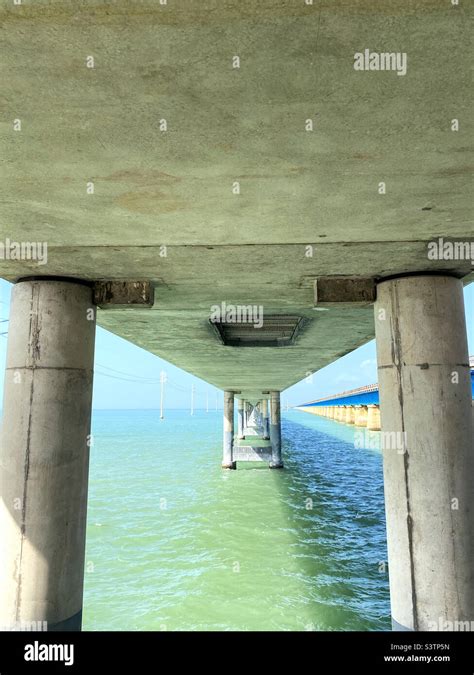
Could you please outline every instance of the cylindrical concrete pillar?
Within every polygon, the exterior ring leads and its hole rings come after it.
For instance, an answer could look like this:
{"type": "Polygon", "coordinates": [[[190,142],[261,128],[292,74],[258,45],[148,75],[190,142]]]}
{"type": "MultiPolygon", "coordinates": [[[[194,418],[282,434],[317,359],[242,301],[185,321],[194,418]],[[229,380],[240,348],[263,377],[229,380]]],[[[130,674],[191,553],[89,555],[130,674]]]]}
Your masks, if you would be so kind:
{"type": "Polygon", "coordinates": [[[360,427],[366,427],[367,423],[368,411],[367,406],[356,406],[355,413],[355,418],[354,422],[355,426],[360,427]]]}
{"type": "Polygon", "coordinates": [[[45,280],[19,281],[12,290],[5,382],[3,422],[0,459],[0,625],[13,627],[30,622],[45,622],[48,630],[80,630],[82,613],[91,410],[96,309],[93,304],[91,287],[76,281],[45,280]]]}
{"type": "Polygon", "coordinates": [[[336,420],[340,422],[345,420],[345,408],[342,406],[337,406],[336,411],[336,420]]]}
{"type": "Polygon", "coordinates": [[[354,424],[355,418],[355,411],[353,406],[347,406],[346,408],[345,419],[345,423],[348,424],[354,424]]]}
{"type": "Polygon", "coordinates": [[[281,424],[280,401],[280,392],[274,391],[270,393],[270,438],[272,446],[272,460],[270,464],[270,468],[283,468],[283,465],[281,451],[281,424]]]}
{"type": "Polygon", "coordinates": [[[245,439],[244,432],[244,426],[245,406],[246,402],[242,399],[238,399],[238,439],[245,439]]]}
{"type": "Polygon", "coordinates": [[[269,418],[268,403],[268,399],[264,398],[262,401],[262,406],[263,428],[263,438],[267,441],[270,437],[269,418]]]}
{"type": "Polygon", "coordinates": [[[328,416],[330,419],[334,419],[335,413],[335,407],[333,406],[328,406],[327,411],[328,409],[328,416]]]}
{"type": "Polygon", "coordinates": [[[406,448],[390,450],[384,442],[384,479],[392,617],[395,629],[422,630],[453,630],[454,622],[474,621],[474,449],[471,410],[471,393],[462,282],[454,277],[420,275],[384,281],[378,285],[375,312],[379,387],[384,439],[392,432],[403,432],[406,448]]]}
{"type": "Polygon", "coordinates": [[[236,469],[236,464],[233,460],[233,448],[234,426],[234,392],[230,391],[224,391],[224,398],[223,423],[223,453],[222,468],[227,469],[236,469]]]}
{"type": "Polygon", "coordinates": [[[252,406],[249,401],[245,401],[244,412],[244,435],[248,424],[249,418],[251,414],[252,408],[252,406]]]}
{"type": "Polygon", "coordinates": [[[380,414],[379,407],[375,405],[369,405],[367,408],[367,430],[379,431],[381,429],[380,422],[380,414]]]}

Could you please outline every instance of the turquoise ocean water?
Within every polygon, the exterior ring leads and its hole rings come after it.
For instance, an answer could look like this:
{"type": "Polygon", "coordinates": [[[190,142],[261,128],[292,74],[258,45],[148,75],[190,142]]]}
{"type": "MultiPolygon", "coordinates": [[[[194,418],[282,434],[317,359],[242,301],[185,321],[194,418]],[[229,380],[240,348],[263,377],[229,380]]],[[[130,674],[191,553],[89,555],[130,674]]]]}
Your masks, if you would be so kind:
{"type": "Polygon", "coordinates": [[[156,411],[126,411],[94,411],[93,424],[94,443],[91,455],[84,607],[84,630],[390,630],[381,455],[378,450],[354,448],[355,428],[298,411],[283,414],[284,471],[272,471],[258,464],[241,465],[237,471],[221,470],[222,412],[167,411],[163,422],[156,411]]]}

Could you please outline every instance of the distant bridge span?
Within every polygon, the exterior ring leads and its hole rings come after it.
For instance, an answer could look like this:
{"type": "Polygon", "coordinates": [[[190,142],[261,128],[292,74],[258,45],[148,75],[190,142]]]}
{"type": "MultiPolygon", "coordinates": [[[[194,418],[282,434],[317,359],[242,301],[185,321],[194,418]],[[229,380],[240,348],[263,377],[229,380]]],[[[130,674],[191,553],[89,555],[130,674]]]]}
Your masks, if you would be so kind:
{"type": "MultiPolygon", "coordinates": [[[[370,384],[337,394],[299,405],[297,408],[318,407],[331,405],[336,406],[379,405],[379,389],[378,384],[370,384]]],[[[472,397],[474,400],[474,368],[472,365],[474,357],[470,357],[471,369],[471,379],[472,397]]]]}

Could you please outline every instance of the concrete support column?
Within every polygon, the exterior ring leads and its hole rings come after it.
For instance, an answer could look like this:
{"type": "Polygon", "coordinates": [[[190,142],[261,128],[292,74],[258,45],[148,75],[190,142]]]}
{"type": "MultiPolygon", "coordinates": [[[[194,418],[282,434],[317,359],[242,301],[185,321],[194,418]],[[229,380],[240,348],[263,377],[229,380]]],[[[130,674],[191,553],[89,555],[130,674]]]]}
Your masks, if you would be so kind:
{"type": "Polygon", "coordinates": [[[330,419],[334,419],[335,413],[335,408],[332,406],[330,406],[327,408],[328,412],[328,416],[330,419]]]}
{"type": "Polygon", "coordinates": [[[249,419],[251,413],[252,407],[249,401],[245,401],[244,412],[244,434],[248,423],[248,419],[249,419]]]}
{"type": "Polygon", "coordinates": [[[262,406],[263,428],[263,438],[267,441],[270,437],[269,413],[268,408],[268,401],[266,398],[262,400],[262,406]]]}
{"type": "Polygon", "coordinates": [[[82,611],[93,367],[96,309],[92,301],[92,288],[77,281],[45,280],[19,281],[13,288],[10,315],[0,459],[0,625],[15,627],[24,622],[45,622],[47,630],[81,630],[82,611]]]}
{"type": "Polygon", "coordinates": [[[236,469],[236,464],[233,460],[233,448],[234,426],[234,393],[231,391],[225,391],[224,394],[223,429],[223,453],[222,468],[229,469],[236,469]]]}
{"type": "Polygon", "coordinates": [[[345,408],[342,406],[337,406],[336,411],[336,417],[337,421],[342,422],[340,421],[345,421],[345,408]]]}
{"type": "Polygon", "coordinates": [[[420,275],[384,281],[379,284],[375,312],[379,388],[383,432],[402,432],[407,446],[401,450],[384,448],[384,478],[390,584],[393,625],[396,629],[413,630],[453,630],[453,622],[473,622],[474,617],[474,450],[471,409],[471,393],[462,282],[452,277],[420,275]]]}
{"type": "Polygon", "coordinates": [[[283,468],[283,464],[281,456],[281,424],[280,401],[280,393],[275,391],[270,393],[270,438],[272,446],[272,460],[270,464],[270,468],[283,468]]]}
{"type": "Polygon", "coordinates": [[[380,422],[380,411],[378,406],[374,405],[369,405],[367,409],[367,430],[379,431],[381,429],[380,422]]]}
{"type": "Polygon", "coordinates": [[[356,406],[355,415],[355,419],[354,424],[358,427],[366,427],[367,423],[368,411],[367,406],[356,406]]]}
{"type": "Polygon", "coordinates": [[[245,409],[246,401],[242,399],[238,399],[238,439],[245,439],[244,431],[245,423],[245,409]]]}
{"type": "Polygon", "coordinates": [[[354,407],[352,406],[347,406],[346,408],[345,421],[346,424],[354,424],[355,420],[355,414],[354,407]]]}

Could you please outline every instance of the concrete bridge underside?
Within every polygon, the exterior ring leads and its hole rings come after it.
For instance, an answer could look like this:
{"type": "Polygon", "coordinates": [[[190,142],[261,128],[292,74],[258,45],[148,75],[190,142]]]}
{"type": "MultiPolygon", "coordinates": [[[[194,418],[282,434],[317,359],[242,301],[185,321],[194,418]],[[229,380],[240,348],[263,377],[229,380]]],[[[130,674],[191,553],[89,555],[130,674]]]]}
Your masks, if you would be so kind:
{"type": "Polygon", "coordinates": [[[279,392],[371,338],[376,332],[382,430],[407,435],[401,454],[384,445],[384,482],[393,627],[402,630],[429,630],[445,621],[474,619],[474,467],[470,378],[462,284],[472,279],[471,260],[428,259],[428,243],[441,237],[464,241],[473,236],[470,172],[472,125],[468,56],[470,8],[443,0],[297,0],[152,0],[24,0],[20,5],[0,0],[2,164],[0,241],[48,242],[48,263],[0,258],[0,276],[15,282],[10,315],[0,455],[0,626],[16,626],[19,621],[46,621],[50,630],[79,630],[81,625],[94,346],[96,282],[145,281],[156,286],[153,308],[104,309],[98,313],[99,324],[225,390],[222,468],[230,470],[255,437],[247,435],[244,402],[261,400],[263,440],[270,439],[270,468],[283,469],[279,392]],[[265,317],[290,315],[306,321],[294,344],[276,347],[223,345],[209,320],[213,305],[262,305],[265,317]],[[343,294],[315,307],[314,281],[319,290],[339,276],[371,278],[366,304],[342,303],[343,294]],[[407,73],[353,70],[355,52],[406,52],[407,73]],[[239,423],[234,441],[235,393],[239,423]]]}
{"type": "Polygon", "coordinates": [[[467,279],[471,263],[427,260],[427,241],[439,237],[465,238],[473,233],[470,215],[468,139],[472,136],[468,68],[460,66],[459,44],[468,42],[468,5],[431,0],[420,3],[407,0],[333,0],[309,5],[291,0],[180,1],[161,6],[157,1],[40,1],[14,6],[10,0],[2,0],[0,7],[3,85],[1,97],[3,145],[1,239],[49,242],[49,263],[43,267],[28,261],[0,260],[0,276],[10,280],[33,275],[73,276],[88,280],[145,279],[157,284],[153,310],[111,310],[99,312],[98,324],[223,389],[238,391],[247,399],[259,399],[262,390],[280,391],[374,337],[372,307],[348,307],[314,311],[313,282],[318,276],[359,275],[381,278],[411,272],[445,270],[467,279]],[[266,314],[295,314],[310,320],[293,346],[239,349],[221,344],[208,322],[210,307],[220,302],[263,305],[266,314]],[[408,54],[408,73],[354,71],[354,53],[366,48],[376,51],[402,51],[408,54]],[[460,131],[451,131],[451,119],[459,119],[460,131]],[[21,119],[21,131],[12,131],[14,119],[21,119]],[[232,57],[240,56],[240,68],[232,68],[232,57]],[[378,183],[386,182],[386,195],[379,194],[378,183]],[[314,131],[304,131],[307,119],[313,121],[314,131]],[[87,194],[87,182],[94,182],[94,194],[87,194]],[[94,68],[87,68],[87,57],[94,58],[94,68]],[[240,194],[233,194],[234,183],[240,183],[240,194]]]}

